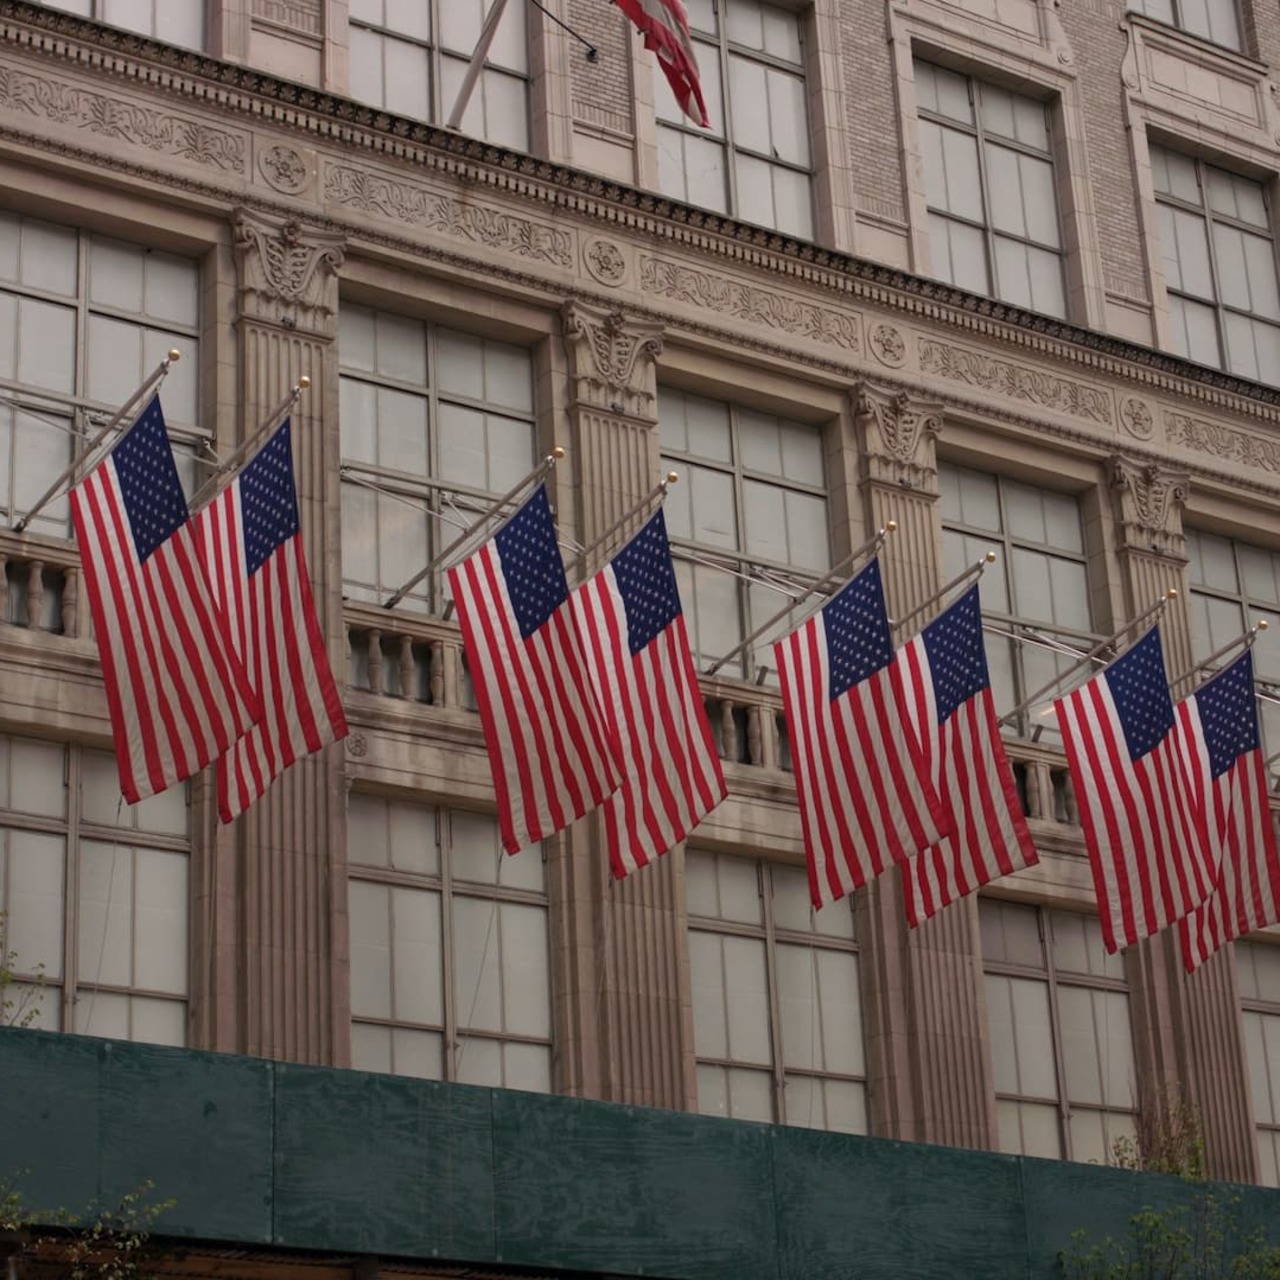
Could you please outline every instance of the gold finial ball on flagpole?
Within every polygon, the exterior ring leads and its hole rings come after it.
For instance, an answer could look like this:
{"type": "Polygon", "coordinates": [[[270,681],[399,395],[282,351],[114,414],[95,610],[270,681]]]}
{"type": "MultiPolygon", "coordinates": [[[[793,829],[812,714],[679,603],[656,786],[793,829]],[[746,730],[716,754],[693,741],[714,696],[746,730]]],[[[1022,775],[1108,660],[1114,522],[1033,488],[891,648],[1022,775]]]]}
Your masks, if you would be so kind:
{"type": "Polygon", "coordinates": [[[669,485],[673,485],[679,482],[679,472],[672,470],[667,473],[666,482],[669,485]]]}
{"type": "Polygon", "coordinates": [[[990,564],[995,562],[997,557],[995,552],[992,550],[988,550],[985,557],[985,563],[990,564]]]}
{"type": "Polygon", "coordinates": [[[1267,630],[1269,626],[1269,621],[1265,618],[1259,618],[1256,623],[1256,628],[1259,632],[1267,630]]]}
{"type": "Polygon", "coordinates": [[[1175,587],[1170,587],[1167,592],[1167,599],[1171,601],[1178,598],[1178,589],[1175,587]]]}
{"type": "Polygon", "coordinates": [[[557,445],[551,450],[551,456],[556,462],[564,459],[566,450],[562,447],[557,445]]]}
{"type": "Polygon", "coordinates": [[[181,358],[181,351],[176,347],[169,350],[167,354],[167,358],[170,363],[178,362],[181,358]]]}
{"type": "Polygon", "coordinates": [[[896,521],[892,519],[889,519],[884,526],[886,533],[891,534],[897,532],[898,525],[896,521]]]}
{"type": "Polygon", "coordinates": [[[311,384],[311,380],[309,376],[305,374],[299,376],[297,385],[300,390],[307,390],[311,384]]]}

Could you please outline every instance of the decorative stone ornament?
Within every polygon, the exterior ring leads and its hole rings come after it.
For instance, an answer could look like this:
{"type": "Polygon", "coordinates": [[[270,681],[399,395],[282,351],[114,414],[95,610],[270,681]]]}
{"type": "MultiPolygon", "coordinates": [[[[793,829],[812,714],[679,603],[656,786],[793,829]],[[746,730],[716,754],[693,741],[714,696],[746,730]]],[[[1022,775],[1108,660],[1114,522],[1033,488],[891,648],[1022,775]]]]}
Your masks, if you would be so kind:
{"type": "Polygon", "coordinates": [[[1112,490],[1117,502],[1116,516],[1123,532],[1125,549],[1178,557],[1184,554],[1182,515],[1189,489],[1189,473],[1169,470],[1154,462],[1137,461],[1116,454],[1110,461],[1112,490]]]}
{"type": "Polygon", "coordinates": [[[861,449],[868,478],[910,489],[935,489],[937,470],[933,442],[942,430],[941,406],[915,400],[905,392],[887,392],[864,382],[856,385],[852,393],[852,404],[855,423],[859,430],[861,449]]]}
{"type": "Polygon", "coordinates": [[[619,311],[606,312],[572,300],[562,309],[565,339],[570,358],[575,401],[619,415],[651,421],[654,415],[653,362],[663,349],[661,327],[650,323],[632,320],[619,311]]]}
{"type": "Polygon", "coordinates": [[[242,314],[286,328],[326,333],[331,327],[337,308],[337,275],[345,260],[345,237],[306,229],[296,220],[269,219],[243,210],[237,211],[234,224],[234,244],[239,276],[242,314]]]}

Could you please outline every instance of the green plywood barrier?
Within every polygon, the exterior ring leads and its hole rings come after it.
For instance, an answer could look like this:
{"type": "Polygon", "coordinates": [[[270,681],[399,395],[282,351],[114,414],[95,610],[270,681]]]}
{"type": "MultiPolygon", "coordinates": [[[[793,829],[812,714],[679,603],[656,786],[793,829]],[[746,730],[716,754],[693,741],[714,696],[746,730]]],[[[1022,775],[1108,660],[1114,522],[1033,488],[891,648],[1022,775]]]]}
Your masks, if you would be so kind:
{"type": "MultiPolygon", "coordinates": [[[[0,1028],[0,1180],[19,1174],[28,1204],[77,1210],[151,1180],[159,1197],[178,1200],[159,1225],[166,1236],[315,1250],[687,1280],[937,1280],[971,1276],[991,1280],[1054,1280],[1074,1230],[1124,1238],[1133,1213],[1185,1204],[1206,1188],[1171,1179],[1092,1167],[718,1120],[676,1113],[0,1028]]],[[[1233,1201],[1242,1232],[1263,1226],[1280,1245],[1280,1191],[1221,1186],[1212,1193],[1233,1201]]]]}
{"type": "Polygon", "coordinates": [[[692,1115],[500,1091],[494,1095],[494,1142],[499,1260],[507,1263],[653,1276],[697,1276],[706,1280],[771,1280],[778,1275],[768,1126],[720,1121],[692,1115]]]}

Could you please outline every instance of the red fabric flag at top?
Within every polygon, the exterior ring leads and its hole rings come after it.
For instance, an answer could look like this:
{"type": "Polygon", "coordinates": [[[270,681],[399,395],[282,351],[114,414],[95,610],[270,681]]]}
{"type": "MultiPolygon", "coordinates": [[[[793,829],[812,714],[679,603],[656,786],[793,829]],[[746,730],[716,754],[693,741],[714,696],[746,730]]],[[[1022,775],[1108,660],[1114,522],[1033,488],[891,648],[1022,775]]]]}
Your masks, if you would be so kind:
{"type": "Polygon", "coordinates": [[[711,125],[702,92],[694,47],[689,32],[688,18],[682,0],[615,0],[616,4],[643,34],[646,48],[653,51],[681,108],[688,117],[703,127],[711,125]]]}

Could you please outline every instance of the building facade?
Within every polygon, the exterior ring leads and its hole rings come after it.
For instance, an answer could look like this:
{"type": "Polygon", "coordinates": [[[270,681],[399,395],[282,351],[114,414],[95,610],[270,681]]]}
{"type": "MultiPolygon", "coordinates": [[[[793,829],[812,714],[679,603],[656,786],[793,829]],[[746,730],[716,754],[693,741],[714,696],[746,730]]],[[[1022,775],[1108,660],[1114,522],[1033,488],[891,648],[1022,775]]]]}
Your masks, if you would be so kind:
{"type": "MultiPolygon", "coordinates": [[[[0,15],[0,500],[11,526],[170,347],[183,353],[160,392],[190,490],[308,375],[294,418],[303,532],[351,737],[293,768],[234,826],[218,827],[209,778],[130,809],[119,806],[107,712],[63,496],[0,545],[5,567],[0,653],[0,904],[28,1008],[48,1029],[1102,1164],[1116,1145],[1190,1102],[1215,1176],[1280,1185],[1280,932],[1237,943],[1187,978],[1170,935],[1106,956],[1061,744],[1041,700],[1007,722],[1008,745],[1041,862],[910,931],[894,875],[815,915],[809,907],[789,748],[767,644],[733,657],[702,682],[731,793],[683,849],[615,884],[594,818],[512,859],[499,854],[488,765],[443,577],[428,575],[392,610],[384,602],[555,445],[566,449],[551,486],[572,580],[602,562],[593,544],[670,468],[681,475],[666,502],[691,637],[702,672],[891,520],[883,562],[891,614],[906,621],[952,575],[994,549],[982,594],[992,678],[1002,714],[1035,697],[1070,658],[1178,588],[1164,625],[1171,676],[1179,677],[1259,616],[1280,623],[1280,296],[1276,257],[1280,29],[1273,0],[690,0],[711,128],[690,126],[619,11],[601,0],[510,1],[459,131],[443,129],[482,24],[481,0],[2,0],[0,15]]],[[[1280,625],[1256,647],[1267,756],[1280,754],[1280,625]]]]}

